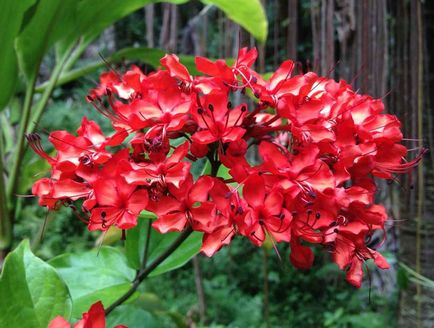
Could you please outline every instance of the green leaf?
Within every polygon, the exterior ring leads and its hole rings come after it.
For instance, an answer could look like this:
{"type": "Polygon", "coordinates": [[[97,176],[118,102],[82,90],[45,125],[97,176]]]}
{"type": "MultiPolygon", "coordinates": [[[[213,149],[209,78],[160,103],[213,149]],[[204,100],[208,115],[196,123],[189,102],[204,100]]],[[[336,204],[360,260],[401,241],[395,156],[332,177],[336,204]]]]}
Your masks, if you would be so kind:
{"type": "Polygon", "coordinates": [[[223,11],[229,18],[243,27],[256,38],[259,42],[265,42],[267,37],[268,27],[268,23],[264,9],[259,0],[200,0],[206,4],[210,4],[214,5],[223,11]]]}
{"type": "Polygon", "coordinates": [[[70,291],[73,302],[73,317],[80,317],[82,312],[86,311],[91,305],[98,300],[102,301],[105,307],[109,306],[115,300],[126,292],[131,287],[131,282],[135,276],[135,270],[129,267],[125,256],[117,249],[112,247],[104,246],[99,250],[94,250],[79,254],[64,254],[52,259],[49,263],[54,266],[65,281],[70,291]]]}
{"type": "MultiPolygon", "coordinates": [[[[178,268],[184,265],[199,252],[202,242],[202,234],[197,232],[193,232],[173,253],[154,270],[150,273],[150,277],[158,275],[178,268]]],[[[174,242],[178,237],[180,233],[174,232],[161,234],[153,229],[151,231],[151,244],[148,263],[150,263],[169,247],[168,246],[174,242]]]]}
{"type": "Polygon", "coordinates": [[[74,30],[66,30],[62,27],[74,21],[74,9],[76,5],[76,0],[65,0],[61,1],[55,0],[39,0],[32,15],[17,38],[15,45],[20,66],[28,81],[38,73],[40,64],[45,54],[56,42],[65,37],[74,30]]]}
{"type": "Polygon", "coordinates": [[[2,78],[2,85],[0,89],[0,111],[7,105],[14,91],[18,75],[16,54],[14,47],[14,41],[20,30],[24,14],[28,8],[29,8],[34,4],[36,0],[22,0],[18,1],[14,0],[4,0],[1,5],[0,18],[1,25],[0,34],[1,45],[0,50],[0,75],[2,78]]]}
{"type": "MultiPolygon", "coordinates": [[[[155,276],[180,267],[187,263],[192,257],[198,253],[201,245],[202,238],[202,234],[196,232],[191,235],[164,261],[148,276],[155,276]]],[[[130,266],[138,270],[141,266],[143,260],[146,241],[148,234],[150,218],[144,218],[142,214],[136,227],[127,231],[126,248],[127,259],[130,266]]],[[[151,228],[149,234],[150,238],[148,252],[147,264],[151,263],[175,241],[179,234],[174,232],[163,234],[158,233],[155,229],[151,228]]]]}
{"type": "Polygon", "coordinates": [[[40,259],[33,255],[30,249],[28,240],[25,240],[11,253],[7,257],[5,261],[2,275],[0,277],[0,327],[24,327],[28,328],[39,327],[45,328],[54,317],[60,315],[68,318],[71,311],[71,299],[67,287],[54,268],[40,259]]]}
{"type": "Polygon", "coordinates": [[[132,229],[127,230],[127,234],[125,243],[126,253],[127,259],[130,266],[136,270],[140,269],[141,265],[144,255],[144,250],[146,242],[146,239],[148,228],[149,219],[140,216],[137,226],[132,229]]]}
{"type": "MultiPolygon", "coordinates": [[[[152,3],[161,2],[157,0],[119,0],[115,1],[111,0],[82,0],[77,2],[75,10],[75,20],[64,25],[63,29],[75,32],[63,41],[60,48],[65,49],[80,38],[84,40],[83,42],[87,43],[95,38],[106,28],[124,17],[148,4],[152,3]]],[[[187,2],[189,0],[165,0],[165,2],[169,2],[179,4],[187,2]]]]}

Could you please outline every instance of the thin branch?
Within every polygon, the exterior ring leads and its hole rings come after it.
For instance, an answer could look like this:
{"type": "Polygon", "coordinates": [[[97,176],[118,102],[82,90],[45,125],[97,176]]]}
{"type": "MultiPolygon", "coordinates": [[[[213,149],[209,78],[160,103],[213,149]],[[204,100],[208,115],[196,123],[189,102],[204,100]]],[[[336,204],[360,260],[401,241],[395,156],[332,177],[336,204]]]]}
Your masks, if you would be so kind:
{"type": "Polygon", "coordinates": [[[123,295],[119,298],[105,310],[105,314],[107,315],[112,312],[115,308],[125,302],[137,289],[143,280],[156,268],[166,259],[187,239],[193,231],[191,227],[189,227],[184,230],[174,242],[147,267],[141,270],[134,280],[133,284],[129,290],[123,295]]]}

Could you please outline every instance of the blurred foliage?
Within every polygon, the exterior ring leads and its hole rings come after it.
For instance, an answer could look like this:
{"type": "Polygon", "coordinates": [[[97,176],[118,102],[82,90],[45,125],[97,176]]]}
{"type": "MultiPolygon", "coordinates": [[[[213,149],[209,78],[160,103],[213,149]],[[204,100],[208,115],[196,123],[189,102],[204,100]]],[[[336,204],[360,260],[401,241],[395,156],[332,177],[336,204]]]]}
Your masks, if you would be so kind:
{"type": "MultiPolygon", "coordinates": [[[[396,295],[384,295],[378,290],[366,284],[359,290],[352,287],[345,282],[345,275],[333,264],[327,262],[327,254],[318,251],[314,267],[308,271],[301,271],[293,268],[287,261],[288,249],[284,247],[278,247],[282,258],[282,263],[275,254],[270,254],[269,263],[270,310],[271,314],[270,327],[376,327],[380,328],[394,326],[395,318],[396,295]]],[[[245,240],[240,238],[234,240],[230,246],[225,248],[209,259],[201,256],[201,262],[203,273],[209,320],[204,327],[265,327],[262,305],[263,289],[262,252],[245,240]]],[[[191,313],[198,322],[197,298],[194,284],[193,266],[188,265],[179,270],[170,272],[166,275],[149,279],[145,284],[145,290],[158,294],[169,308],[185,314],[191,313]]]]}
{"type": "MultiPolygon", "coordinates": [[[[311,271],[300,271],[290,267],[288,259],[289,248],[278,246],[283,262],[270,250],[268,274],[271,327],[368,327],[372,328],[394,326],[397,294],[385,295],[367,284],[357,291],[347,284],[343,273],[327,261],[328,254],[318,250],[315,264],[311,271]]],[[[208,309],[206,322],[200,324],[204,327],[265,327],[263,312],[263,293],[264,277],[262,252],[243,239],[235,239],[230,246],[223,249],[211,259],[200,256],[200,260],[208,309]]],[[[190,263],[180,269],[150,278],[143,283],[135,297],[111,313],[108,318],[108,326],[120,323],[135,327],[142,327],[145,322],[147,327],[186,327],[189,319],[199,323],[199,318],[193,268],[190,263]]],[[[64,253],[84,254],[102,241],[98,232],[89,233],[85,225],[74,216],[70,209],[62,207],[55,213],[47,213],[46,209],[39,207],[35,198],[19,198],[15,211],[14,248],[23,238],[29,238],[35,254],[44,259],[49,259],[64,253]]],[[[104,63],[98,59],[98,66],[89,73],[55,90],[45,112],[36,128],[37,132],[43,134],[53,130],[66,130],[73,133],[84,115],[98,122],[105,131],[111,131],[110,123],[98,114],[84,99],[90,89],[95,86],[100,72],[104,70],[104,63]]],[[[143,12],[137,12],[120,20],[115,26],[115,31],[129,31],[116,37],[117,49],[134,46],[146,46],[144,39],[145,22],[143,12]]],[[[26,151],[24,159],[25,165],[22,174],[20,193],[26,194],[33,180],[47,174],[47,166],[32,152],[26,151]]],[[[220,34],[216,20],[209,23],[207,51],[209,56],[218,57],[220,44],[224,41],[225,35],[220,34]]],[[[299,32],[310,34],[309,1],[301,1],[299,32]]],[[[299,59],[303,62],[311,57],[312,45],[309,41],[298,44],[299,59]]],[[[66,270],[67,262],[59,258],[52,260],[51,264],[66,270]]],[[[11,121],[19,119],[20,114],[10,105],[11,121]]],[[[51,67],[54,55],[44,57],[43,66],[51,67]]],[[[271,57],[266,60],[266,72],[276,67],[271,57]]],[[[154,23],[158,34],[161,23],[161,16],[157,15],[154,23]]],[[[79,61],[77,67],[93,64],[88,58],[79,61]]],[[[283,61],[286,50],[282,46],[276,56],[283,61]]],[[[270,41],[266,46],[266,53],[274,53],[273,45],[270,41]]],[[[268,14],[269,26],[276,23],[277,18],[268,14]]],[[[89,300],[75,312],[76,317],[85,309],[89,300]]],[[[141,62],[130,60],[117,66],[120,70],[127,64],[141,62]]],[[[200,163],[195,169],[195,175],[200,172],[205,163],[200,163]]],[[[52,151],[50,144],[44,140],[44,147],[48,152],[52,151]]],[[[104,51],[104,43],[96,43],[99,51],[104,51]]],[[[284,35],[274,41],[284,45],[284,35]]],[[[70,276],[72,285],[81,276],[70,276]]],[[[123,242],[118,240],[112,246],[123,246],[123,242]]],[[[284,27],[289,23],[284,20],[279,23],[284,27]]],[[[406,276],[400,271],[403,284],[406,276]]],[[[80,268],[88,273],[89,267],[80,268]]],[[[269,2],[268,10],[274,3],[269,2]]],[[[68,276],[63,278],[68,284],[68,276]]]]}

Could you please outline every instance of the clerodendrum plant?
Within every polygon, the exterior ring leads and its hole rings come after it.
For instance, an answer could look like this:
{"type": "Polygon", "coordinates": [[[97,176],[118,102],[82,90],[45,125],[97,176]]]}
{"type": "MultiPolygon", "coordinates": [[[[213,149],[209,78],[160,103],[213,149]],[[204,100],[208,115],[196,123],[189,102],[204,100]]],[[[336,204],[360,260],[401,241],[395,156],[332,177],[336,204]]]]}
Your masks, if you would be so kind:
{"type": "MultiPolygon", "coordinates": [[[[201,251],[210,257],[237,235],[247,237],[255,246],[261,246],[267,240],[273,244],[285,242],[291,245],[290,261],[298,268],[308,269],[315,259],[309,244],[320,244],[332,253],[331,259],[345,272],[348,282],[357,287],[361,286],[364,262],[371,258],[380,269],[387,269],[389,265],[382,255],[366,245],[376,230],[383,231],[387,215],[384,206],[374,203],[376,188],[375,178],[393,180],[396,174],[406,173],[422,159],[424,148],[410,161],[404,160],[408,150],[401,143],[400,121],[393,115],[385,114],[382,101],[356,92],[344,81],[339,82],[310,73],[293,75],[294,62],[286,60],[267,82],[251,68],[257,56],[257,50],[239,50],[238,57],[231,68],[222,59],[214,62],[202,57],[196,57],[197,69],[205,76],[192,76],[175,55],[167,55],[161,59],[162,68],[147,75],[134,66],[123,75],[113,71],[102,74],[100,85],[89,93],[87,100],[112,123],[114,134],[105,137],[98,125],[84,117],[76,136],[64,131],[53,131],[48,137],[58,152],[53,158],[43,151],[38,134],[27,135],[30,146],[52,166],[51,176],[38,180],[33,187],[33,194],[38,196],[40,204],[54,211],[60,204],[70,206],[81,220],[88,224],[88,229],[105,231],[112,226],[127,230],[136,226],[140,212],[146,209],[158,217],[151,226],[162,234],[171,231],[182,232],[177,240],[157,259],[138,273],[139,283],[183,242],[193,230],[203,233],[201,251]],[[211,170],[196,180],[191,173],[192,162],[205,157],[211,170]],[[245,103],[234,103],[234,94],[250,92],[258,101],[252,109],[245,103]],[[260,164],[250,163],[245,156],[249,148],[258,149],[260,164]],[[221,166],[228,168],[229,175],[225,179],[217,176],[221,166]]],[[[82,320],[91,320],[91,310],[82,320]]],[[[127,299],[129,295],[125,295],[115,305],[127,299]]]]}

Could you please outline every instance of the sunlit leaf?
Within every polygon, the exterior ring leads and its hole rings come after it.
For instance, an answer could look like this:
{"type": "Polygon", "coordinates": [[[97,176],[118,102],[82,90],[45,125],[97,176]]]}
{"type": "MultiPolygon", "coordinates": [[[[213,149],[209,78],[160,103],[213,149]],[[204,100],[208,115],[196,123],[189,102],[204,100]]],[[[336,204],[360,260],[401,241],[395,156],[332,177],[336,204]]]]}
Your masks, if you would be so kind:
{"type": "Polygon", "coordinates": [[[211,4],[216,6],[224,12],[229,18],[243,27],[256,38],[259,42],[265,42],[268,30],[268,23],[263,6],[259,0],[200,0],[206,4],[211,4]]]}
{"type": "Polygon", "coordinates": [[[0,277],[0,327],[8,327],[45,328],[52,319],[58,315],[69,317],[71,310],[71,299],[67,287],[54,268],[37,257],[31,252],[28,240],[24,240],[13,252],[8,255],[5,261],[3,271],[0,277]]]}

